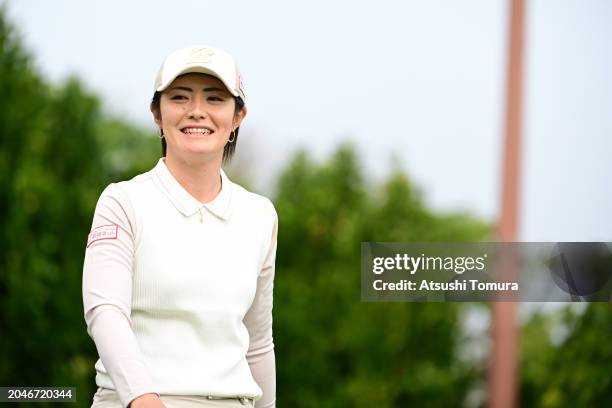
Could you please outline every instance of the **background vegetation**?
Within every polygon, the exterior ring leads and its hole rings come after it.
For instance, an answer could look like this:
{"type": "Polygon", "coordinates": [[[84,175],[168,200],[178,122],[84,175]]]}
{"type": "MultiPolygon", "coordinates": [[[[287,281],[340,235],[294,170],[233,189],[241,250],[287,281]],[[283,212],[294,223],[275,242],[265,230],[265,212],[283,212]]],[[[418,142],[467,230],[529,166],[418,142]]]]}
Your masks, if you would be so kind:
{"type": "MultiPolygon", "coordinates": [[[[427,208],[414,184],[399,167],[379,186],[363,176],[358,156],[349,144],[341,146],[325,163],[313,162],[305,151],[298,152],[279,177],[275,201],[280,221],[274,312],[278,378],[278,406],[329,407],[479,406],[482,402],[485,367],[483,358],[471,357],[470,349],[486,347],[486,343],[473,343],[463,327],[467,307],[487,313],[487,305],[360,303],[360,241],[477,241],[490,237],[490,226],[466,214],[438,214],[427,208]]],[[[88,337],[82,313],[81,278],[84,247],[97,197],[108,183],[129,178],[152,167],[160,155],[157,136],[103,113],[99,100],[74,77],[59,85],[46,82],[33,66],[33,60],[0,9],[0,292],[0,386],[76,386],[79,406],[89,406],[95,389],[94,366],[97,355],[93,341],[88,337]]],[[[564,310],[557,313],[535,314],[522,327],[521,400],[523,406],[564,407],[596,407],[612,400],[612,317],[608,304],[592,304],[580,313],[564,310]]]]}

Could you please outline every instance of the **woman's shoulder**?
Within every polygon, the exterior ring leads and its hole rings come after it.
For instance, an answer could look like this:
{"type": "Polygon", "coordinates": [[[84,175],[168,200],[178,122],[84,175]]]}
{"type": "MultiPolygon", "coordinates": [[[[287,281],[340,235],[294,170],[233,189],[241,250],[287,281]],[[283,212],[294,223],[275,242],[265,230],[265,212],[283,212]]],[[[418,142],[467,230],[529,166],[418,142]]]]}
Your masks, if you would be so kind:
{"type": "Polygon", "coordinates": [[[148,185],[151,179],[150,171],[136,175],[130,179],[111,182],[104,187],[98,198],[96,208],[106,207],[120,209],[127,211],[133,212],[134,204],[138,197],[146,191],[148,185]]]}
{"type": "Polygon", "coordinates": [[[232,199],[235,201],[235,205],[241,208],[253,210],[264,213],[270,216],[277,217],[276,211],[275,207],[270,198],[265,196],[248,190],[244,187],[236,183],[232,183],[233,187],[232,199]]]}
{"type": "Polygon", "coordinates": [[[104,189],[101,195],[126,196],[149,184],[152,180],[152,170],[150,170],[136,175],[130,179],[122,180],[115,181],[108,184],[104,189]]]}

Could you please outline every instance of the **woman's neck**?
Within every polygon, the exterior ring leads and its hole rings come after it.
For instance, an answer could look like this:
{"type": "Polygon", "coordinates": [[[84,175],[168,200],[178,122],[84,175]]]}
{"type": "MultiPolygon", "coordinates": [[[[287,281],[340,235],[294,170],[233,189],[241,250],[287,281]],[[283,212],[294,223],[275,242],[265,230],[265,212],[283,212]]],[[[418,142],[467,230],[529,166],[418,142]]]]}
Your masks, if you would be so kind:
{"type": "Polygon", "coordinates": [[[191,162],[176,157],[172,155],[167,155],[164,161],[167,167],[173,176],[186,191],[201,203],[206,203],[210,202],[218,195],[222,188],[220,174],[221,160],[215,160],[191,162]]]}

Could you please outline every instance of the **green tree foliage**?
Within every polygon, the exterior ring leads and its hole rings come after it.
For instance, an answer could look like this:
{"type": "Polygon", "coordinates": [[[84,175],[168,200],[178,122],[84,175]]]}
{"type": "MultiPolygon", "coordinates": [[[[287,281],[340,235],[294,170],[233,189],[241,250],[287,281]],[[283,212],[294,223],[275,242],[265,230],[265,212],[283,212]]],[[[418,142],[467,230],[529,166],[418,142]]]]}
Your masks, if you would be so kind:
{"type": "Polygon", "coordinates": [[[609,303],[595,303],[589,305],[583,313],[570,308],[565,308],[559,313],[534,315],[523,329],[521,364],[522,368],[521,389],[522,405],[528,407],[559,408],[572,407],[592,407],[607,406],[612,399],[612,342],[612,309],[609,303]]]}
{"type": "Polygon", "coordinates": [[[360,298],[360,241],[437,241],[482,240],[490,230],[482,223],[465,215],[438,216],[427,209],[418,192],[401,171],[397,170],[382,187],[371,185],[361,173],[359,161],[350,145],[342,145],[326,164],[313,163],[303,151],[298,153],[280,178],[276,205],[280,220],[275,291],[275,342],[278,357],[278,397],[280,406],[319,407],[353,406],[357,407],[452,406],[463,399],[473,376],[469,367],[463,366],[456,360],[458,308],[451,304],[434,304],[361,303],[360,298]]]}

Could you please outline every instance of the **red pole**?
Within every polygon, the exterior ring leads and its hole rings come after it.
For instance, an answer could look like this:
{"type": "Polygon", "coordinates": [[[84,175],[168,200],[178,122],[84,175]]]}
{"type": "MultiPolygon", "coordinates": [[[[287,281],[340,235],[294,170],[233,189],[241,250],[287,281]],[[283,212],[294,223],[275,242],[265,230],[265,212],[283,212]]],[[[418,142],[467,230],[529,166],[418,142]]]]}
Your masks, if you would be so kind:
{"type": "MultiPolygon", "coordinates": [[[[517,241],[520,170],[520,150],[522,118],[521,111],[523,70],[524,0],[511,0],[508,55],[505,124],[505,136],[503,164],[501,211],[497,232],[498,241],[517,241]]],[[[513,408],[517,406],[518,374],[518,331],[516,315],[516,302],[494,302],[492,308],[492,352],[489,370],[489,382],[488,405],[492,408],[513,408]]]]}

